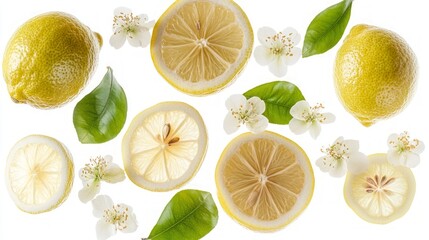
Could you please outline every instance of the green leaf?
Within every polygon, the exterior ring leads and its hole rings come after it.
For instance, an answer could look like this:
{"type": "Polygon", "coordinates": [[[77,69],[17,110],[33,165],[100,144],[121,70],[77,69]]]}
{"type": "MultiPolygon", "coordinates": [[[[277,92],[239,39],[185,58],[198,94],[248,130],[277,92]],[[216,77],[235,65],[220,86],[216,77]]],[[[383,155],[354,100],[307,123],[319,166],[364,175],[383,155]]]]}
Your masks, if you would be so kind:
{"type": "Polygon", "coordinates": [[[218,211],[214,201],[210,193],[197,190],[184,190],[177,193],[169,202],[162,213],[156,225],[155,225],[147,239],[154,240],[166,240],[177,239],[196,240],[200,239],[210,232],[216,225],[218,221],[218,211]]]}
{"type": "Polygon", "coordinates": [[[113,75],[112,70],[109,66],[108,69],[100,84],[90,93],[77,103],[74,110],[73,117],[73,122],[80,142],[85,143],[102,143],[110,140],[117,136],[125,124],[127,112],[127,101],[125,93],[121,86],[117,82],[113,75]]]}
{"type": "Polygon", "coordinates": [[[337,44],[341,38],[347,26],[351,13],[352,4],[353,0],[344,0],[329,7],[320,13],[313,19],[308,28],[305,36],[302,54],[303,57],[308,57],[316,54],[320,54],[326,52],[337,44]]]}
{"type": "Polygon", "coordinates": [[[298,87],[291,83],[284,81],[275,81],[258,86],[244,93],[244,96],[249,99],[254,96],[258,97],[265,102],[266,109],[263,115],[267,117],[270,123],[279,124],[288,124],[292,117],[290,114],[290,110],[293,105],[297,102],[305,99],[298,87]]]}

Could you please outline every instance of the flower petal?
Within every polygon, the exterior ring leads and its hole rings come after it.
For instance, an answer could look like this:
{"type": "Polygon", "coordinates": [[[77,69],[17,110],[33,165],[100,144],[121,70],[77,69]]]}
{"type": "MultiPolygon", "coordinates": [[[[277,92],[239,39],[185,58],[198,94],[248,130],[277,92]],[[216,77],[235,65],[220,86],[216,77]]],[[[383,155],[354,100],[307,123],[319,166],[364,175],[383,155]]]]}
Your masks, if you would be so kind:
{"type": "Polygon", "coordinates": [[[113,161],[113,157],[110,155],[105,155],[103,158],[107,165],[110,165],[113,161]]]}
{"type": "Polygon", "coordinates": [[[323,113],[322,116],[323,114],[323,119],[324,120],[320,121],[320,123],[327,124],[334,122],[336,118],[334,114],[330,113],[326,112],[328,113],[323,113]]]}
{"type": "Polygon", "coordinates": [[[330,156],[325,156],[318,158],[315,163],[317,167],[318,166],[322,172],[329,172],[332,168],[332,167],[328,165],[330,164],[325,164],[325,158],[327,158],[330,156]]]}
{"type": "Polygon", "coordinates": [[[315,139],[319,136],[321,131],[321,127],[319,123],[315,121],[311,123],[309,127],[309,132],[312,138],[315,139]]]}
{"type": "Polygon", "coordinates": [[[259,133],[262,132],[267,128],[268,124],[268,120],[265,116],[261,115],[259,115],[247,123],[246,122],[246,126],[251,132],[255,133],[259,133]]]}
{"type": "Polygon", "coordinates": [[[281,55],[274,58],[274,61],[269,64],[269,68],[270,72],[274,74],[277,77],[281,77],[285,76],[287,72],[286,57],[285,55],[281,55]]]}
{"type": "Polygon", "coordinates": [[[257,35],[260,43],[265,46],[270,46],[270,42],[271,42],[268,38],[268,37],[272,37],[278,33],[273,29],[269,27],[263,27],[259,29],[258,30],[257,35]]]}
{"type": "Polygon", "coordinates": [[[106,169],[104,172],[103,179],[101,179],[109,183],[115,183],[123,181],[125,178],[125,174],[123,170],[116,164],[115,163],[111,163],[106,169]]]}
{"type": "Polygon", "coordinates": [[[346,153],[350,153],[350,154],[352,153],[359,152],[359,141],[355,140],[352,140],[349,139],[342,141],[344,145],[346,145],[345,149],[343,149],[346,153]]]}
{"type": "Polygon", "coordinates": [[[265,66],[273,62],[275,58],[275,56],[271,53],[270,49],[264,46],[257,46],[254,51],[254,57],[257,63],[263,66],[265,66]]]}
{"type": "Polygon", "coordinates": [[[112,35],[109,41],[110,45],[117,49],[121,48],[124,44],[126,39],[126,35],[125,34],[121,32],[122,33],[116,33],[112,35]]]}
{"type": "Polygon", "coordinates": [[[136,216],[133,212],[131,207],[124,204],[121,205],[125,205],[128,209],[128,217],[126,221],[125,222],[126,228],[122,230],[122,232],[127,233],[135,232],[137,230],[138,226],[138,225],[137,221],[136,216]]]}
{"type": "Polygon", "coordinates": [[[329,173],[332,177],[340,177],[344,176],[347,171],[347,164],[343,161],[337,161],[337,164],[335,166],[329,173]]]}
{"type": "Polygon", "coordinates": [[[425,147],[424,143],[422,142],[424,141],[418,141],[418,143],[415,149],[412,150],[412,152],[416,154],[420,154],[424,151],[425,147]]]}
{"type": "Polygon", "coordinates": [[[100,183],[99,181],[95,182],[95,180],[93,183],[88,186],[89,185],[84,185],[84,187],[78,192],[78,196],[81,202],[86,203],[93,199],[100,191],[100,183]]]}
{"type": "Polygon", "coordinates": [[[349,155],[348,154],[349,157],[347,161],[347,170],[354,174],[358,174],[363,172],[367,170],[369,165],[369,163],[368,159],[366,155],[360,152],[356,152],[349,155]]]}
{"type": "Polygon", "coordinates": [[[114,10],[114,15],[116,16],[120,15],[124,15],[131,14],[132,12],[129,8],[123,7],[119,7],[114,10]]]}
{"type": "Polygon", "coordinates": [[[146,23],[148,20],[148,15],[146,14],[140,14],[139,16],[138,14],[139,20],[138,22],[140,25],[146,23]]]}
{"type": "Polygon", "coordinates": [[[152,28],[154,27],[155,23],[154,19],[153,21],[152,19],[151,21],[143,23],[141,23],[141,26],[147,30],[148,31],[152,28]]]}
{"type": "Polygon", "coordinates": [[[402,165],[409,168],[413,168],[417,166],[420,162],[420,158],[419,155],[411,152],[407,152],[402,154],[402,158],[400,160],[401,165],[402,165]]]}
{"type": "Polygon", "coordinates": [[[140,42],[140,46],[143,47],[147,47],[149,45],[151,38],[149,31],[148,32],[145,28],[141,27],[139,31],[135,34],[135,36],[140,42]]]}
{"type": "Polygon", "coordinates": [[[295,47],[291,49],[290,54],[289,53],[286,57],[285,55],[285,64],[288,65],[292,65],[296,63],[301,57],[302,53],[301,48],[295,47]]]}
{"type": "Polygon", "coordinates": [[[93,215],[96,217],[101,218],[103,215],[104,210],[105,210],[112,207],[114,204],[112,200],[109,196],[105,195],[99,195],[93,200],[92,201],[93,211],[93,215]]]}
{"type": "Polygon", "coordinates": [[[301,39],[301,35],[297,32],[297,30],[291,27],[289,27],[285,29],[281,32],[286,36],[290,36],[292,43],[295,47],[299,43],[301,39]]]}
{"type": "Polygon", "coordinates": [[[79,177],[82,181],[84,184],[88,182],[89,181],[93,181],[94,177],[95,179],[94,174],[84,174],[83,171],[85,171],[85,168],[81,168],[79,171],[79,177]]]}
{"type": "Polygon", "coordinates": [[[293,105],[290,110],[290,114],[291,114],[293,118],[304,121],[307,120],[303,117],[309,112],[310,112],[310,107],[307,101],[304,100],[300,100],[293,105]]]}
{"type": "Polygon", "coordinates": [[[240,124],[238,120],[232,116],[233,115],[229,112],[226,116],[224,120],[223,126],[225,131],[227,134],[231,134],[237,131],[240,126],[240,124]]]}
{"type": "Polygon", "coordinates": [[[131,34],[129,33],[127,37],[127,40],[130,45],[134,47],[141,47],[141,43],[139,37],[138,39],[138,34],[131,34]]]}
{"type": "Polygon", "coordinates": [[[225,105],[229,112],[230,111],[232,110],[237,111],[240,107],[244,107],[246,105],[247,101],[246,97],[244,95],[240,94],[235,94],[233,95],[232,95],[226,100],[225,105]]]}
{"type": "Polygon", "coordinates": [[[261,114],[265,112],[265,102],[258,97],[254,96],[256,97],[251,97],[251,98],[247,100],[247,103],[253,106],[253,112],[260,115],[261,114]]]}
{"type": "Polygon", "coordinates": [[[397,149],[389,149],[387,153],[387,158],[388,162],[389,162],[394,165],[400,165],[400,162],[401,154],[400,154],[395,150],[397,149]]]}
{"type": "Polygon", "coordinates": [[[116,229],[115,225],[108,223],[103,218],[99,220],[96,225],[96,230],[97,240],[103,240],[107,239],[112,236],[116,234],[117,229],[116,229]]]}
{"type": "Polygon", "coordinates": [[[387,142],[387,143],[390,149],[391,148],[392,148],[396,146],[397,144],[398,139],[399,135],[394,133],[390,135],[389,136],[387,142]]]}
{"type": "Polygon", "coordinates": [[[297,135],[302,134],[308,130],[311,124],[310,122],[302,121],[295,118],[292,118],[289,123],[289,127],[292,132],[297,135]]]}

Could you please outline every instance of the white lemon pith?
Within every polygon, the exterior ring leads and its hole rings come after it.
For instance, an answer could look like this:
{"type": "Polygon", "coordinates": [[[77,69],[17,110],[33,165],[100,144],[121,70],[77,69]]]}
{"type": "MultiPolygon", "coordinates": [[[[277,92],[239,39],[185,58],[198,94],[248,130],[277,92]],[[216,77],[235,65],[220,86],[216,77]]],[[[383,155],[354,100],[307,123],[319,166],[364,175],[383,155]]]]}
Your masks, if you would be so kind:
{"type": "Polygon", "coordinates": [[[259,134],[245,133],[232,140],[222,154],[217,165],[215,178],[220,202],[222,206],[229,215],[243,225],[251,229],[261,231],[273,231],[284,227],[297,217],[307,206],[312,198],[314,187],[314,174],[308,158],[304,151],[294,142],[280,135],[267,131],[259,134]]]}
{"type": "Polygon", "coordinates": [[[370,166],[366,172],[358,175],[348,174],[346,180],[344,187],[344,196],[347,203],[358,216],[371,223],[384,224],[391,222],[403,216],[408,210],[412,204],[415,193],[415,180],[412,171],[408,168],[401,166],[395,166],[388,162],[385,154],[375,154],[369,156],[370,166]]]}
{"type": "Polygon", "coordinates": [[[58,141],[50,137],[39,135],[31,135],[22,139],[15,144],[11,150],[8,157],[5,176],[8,190],[11,197],[19,209],[26,212],[35,214],[49,211],[54,209],[66,200],[73,185],[74,169],[72,158],[65,146],[58,141]]]}
{"type": "Polygon", "coordinates": [[[253,31],[247,17],[240,7],[232,1],[226,0],[208,0],[204,1],[190,0],[180,0],[173,3],[160,18],[155,25],[151,42],[151,53],[154,64],[159,73],[173,86],[180,91],[193,95],[206,95],[220,90],[232,82],[243,68],[251,55],[253,43],[253,31]]]}
{"type": "Polygon", "coordinates": [[[198,111],[189,105],[181,102],[163,102],[145,110],[136,116],[133,120],[123,139],[122,148],[125,171],[130,179],[137,185],[143,188],[154,191],[166,191],[178,188],[191,179],[198,170],[204,158],[207,147],[207,134],[205,125],[198,111]]]}

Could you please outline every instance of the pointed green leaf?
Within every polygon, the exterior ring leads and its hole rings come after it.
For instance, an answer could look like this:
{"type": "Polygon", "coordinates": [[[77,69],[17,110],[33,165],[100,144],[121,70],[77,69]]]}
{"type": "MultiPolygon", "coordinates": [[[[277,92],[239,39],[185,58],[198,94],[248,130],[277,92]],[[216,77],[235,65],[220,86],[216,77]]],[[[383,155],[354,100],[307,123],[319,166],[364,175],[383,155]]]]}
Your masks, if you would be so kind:
{"type": "Polygon", "coordinates": [[[77,103],[74,110],[73,117],[73,122],[80,142],[85,143],[102,143],[110,140],[117,136],[125,124],[127,112],[127,101],[125,93],[121,86],[117,82],[113,75],[112,69],[108,66],[108,70],[100,84],[90,93],[77,103]]]}
{"type": "Polygon", "coordinates": [[[347,26],[351,13],[352,4],[353,0],[344,0],[329,7],[320,13],[313,19],[308,28],[305,36],[303,48],[302,52],[302,56],[305,58],[316,54],[320,54],[326,52],[337,44],[341,38],[347,26]]]}
{"type": "Polygon", "coordinates": [[[177,239],[196,240],[200,239],[210,232],[216,225],[218,220],[218,211],[216,206],[210,193],[197,190],[184,190],[177,193],[169,202],[162,213],[156,225],[155,225],[147,239],[154,240],[166,240],[177,239]]]}
{"type": "Polygon", "coordinates": [[[290,110],[293,105],[297,102],[305,99],[298,87],[293,84],[289,82],[283,81],[275,81],[258,86],[244,93],[244,96],[248,99],[254,96],[258,97],[265,102],[266,109],[263,115],[267,117],[270,123],[279,124],[288,124],[292,117],[290,114],[290,110]]]}

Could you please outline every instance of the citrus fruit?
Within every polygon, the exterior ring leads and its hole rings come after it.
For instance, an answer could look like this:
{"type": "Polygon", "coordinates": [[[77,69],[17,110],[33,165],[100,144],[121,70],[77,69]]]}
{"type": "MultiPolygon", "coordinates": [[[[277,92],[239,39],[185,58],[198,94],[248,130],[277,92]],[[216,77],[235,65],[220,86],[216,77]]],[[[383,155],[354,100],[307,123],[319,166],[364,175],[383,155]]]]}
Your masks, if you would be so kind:
{"type": "Polygon", "coordinates": [[[361,218],[371,223],[384,224],[391,222],[403,216],[408,210],[412,204],[415,193],[415,180],[412,171],[408,168],[401,166],[397,166],[393,165],[387,161],[386,154],[375,154],[369,156],[370,165],[366,172],[356,175],[349,173],[347,175],[344,187],[344,198],[350,208],[361,218]]]}
{"type": "Polygon", "coordinates": [[[207,134],[205,125],[198,111],[186,103],[178,102],[162,102],[145,110],[137,115],[133,120],[123,138],[122,147],[123,160],[125,170],[130,180],[140,187],[153,191],[166,191],[178,188],[187,182],[195,175],[203,161],[207,147],[207,134]]]}
{"type": "Polygon", "coordinates": [[[245,12],[232,0],[208,0],[204,1],[192,0],[178,0],[168,8],[155,24],[151,44],[151,53],[154,64],[158,72],[175,88],[190,95],[206,95],[220,90],[232,82],[243,68],[251,55],[253,43],[253,31],[245,12]]]}
{"type": "Polygon", "coordinates": [[[314,187],[314,176],[312,168],[306,153],[294,142],[280,135],[266,131],[259,134],[245,133],[237,137],[229,143],[223,152],[217,165],[215,177],[220,203],[229,216],[250,229],[261,231],[273,231],[284,227],[297,217],[307,206],[312,198],[314,187]]]}
{"type": "Polygon", "coordinates": [[[36,16],[19,27],[7,44],[3,60],[3,75],[7,85],[9,93],[13,101],[19,103],[26,103],[38,108],[53,108],[58,107],[73,99],[84,87],[95,69],[102,40],[99,34],[93,32],[73,16],[62,12],[50,12],[36,16]]]}
{"type": "Polygon", "coordinates": [[[417,61],[413,52],[405,40],[395,33],[391,31],[373,26],[365,25],[356,25],[351,30],[338,52],[336,57],[334,75],[336,91],[339,98],[346,110],[365,126],[370,126],[379,120],[389,118],[397,114],[404,109],[413,94],[415,88],[417,75],[417,61]]]}
{"type": "Polygon", "coordinates": [[[5,175],[7,187],[10,195],[17,207],[23,211],[34,214],[45,212],[55,209],[67,199],[73,184],[74,176],[74,167],[72,157],[64,145],[56,139],[47,136],[39,135],[29,135],[16,143],[12,148],[8,156],[5,175]]]}

